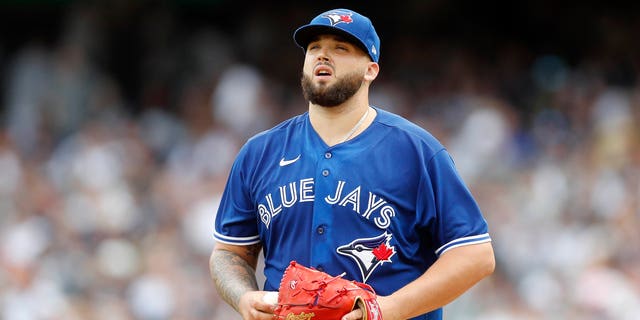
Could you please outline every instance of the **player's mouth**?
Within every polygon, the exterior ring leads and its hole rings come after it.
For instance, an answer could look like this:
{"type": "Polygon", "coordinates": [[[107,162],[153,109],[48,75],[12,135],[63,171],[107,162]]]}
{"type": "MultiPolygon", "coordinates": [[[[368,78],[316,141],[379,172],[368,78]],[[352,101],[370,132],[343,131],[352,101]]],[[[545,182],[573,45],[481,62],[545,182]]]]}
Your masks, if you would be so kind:
{"type": "Polygon", "coordinates": [[[333,69],[329,66],[322,64],[319,65],[314,68],[314,75],[316,78],[323,79],[327,79],[333,76],[333,69]]]}

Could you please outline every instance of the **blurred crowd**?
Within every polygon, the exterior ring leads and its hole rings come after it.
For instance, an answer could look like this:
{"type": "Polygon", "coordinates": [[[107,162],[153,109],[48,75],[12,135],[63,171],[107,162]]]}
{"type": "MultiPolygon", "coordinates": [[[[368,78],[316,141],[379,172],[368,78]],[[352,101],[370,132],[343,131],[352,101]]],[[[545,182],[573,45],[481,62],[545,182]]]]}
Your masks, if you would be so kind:
{"type": "MultiPolygon", "coordinates": [[[[55,46],[26,43],[6,61],[0,133],[0,318],[9,320],[36,319],[208,319],[240,319],[216,294],[208,272],[214,216],[234,156],[248,137],[307,109],[297,82],[303,54],[290,42],[294,58],[272,56],[270,62],[237,59],[237,38],[214,26],[203,26],[187,35],[153,21],[168,18],[170,11],[148,16],[149,42],[137,80],[141,81],[139,100],[126,99],[123,85],[96,62],[94,53],[105,48],[95,9],[80,7],[70,10],[55,46]],[[163,45],[166,33],[174,32],[181,42],[163,45]],[[273,76],[290,69],[289,81],[273,76]]],[[[512,44],[495,48],[491,58],[441,43],[426,43],[406,35],[391,47],[382,46],[381,77],[372,85],[372,104],[402,115],[428,129],[447,146],[487,218],[497,258],[496,273],[444,309],[447,319],[640,319],[640,103],[640,60],[611,61],[620,48],[614,44],[570,62],[560,54],[531,52],[526,46],[512,44]]],[[[246,38],[259,45],[269,33],[270,21],[257,19],[248,24],[246,38]]]]}

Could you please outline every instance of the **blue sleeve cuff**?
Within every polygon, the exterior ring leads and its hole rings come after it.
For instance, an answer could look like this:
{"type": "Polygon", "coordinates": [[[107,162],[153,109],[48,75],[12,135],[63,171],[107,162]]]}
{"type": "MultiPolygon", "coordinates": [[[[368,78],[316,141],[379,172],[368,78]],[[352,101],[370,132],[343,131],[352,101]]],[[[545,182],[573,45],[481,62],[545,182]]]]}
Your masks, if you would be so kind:
{"type": "Polygon", "coordinates": [[[435,252],[437,256],[441,255],[445,252],[449,250],[457,247],[475,244],[483,243],[487,242],[491,242],[491,238],[488,233],[478,235],[459,238],[451,241],[437,249],[435,252]]]}

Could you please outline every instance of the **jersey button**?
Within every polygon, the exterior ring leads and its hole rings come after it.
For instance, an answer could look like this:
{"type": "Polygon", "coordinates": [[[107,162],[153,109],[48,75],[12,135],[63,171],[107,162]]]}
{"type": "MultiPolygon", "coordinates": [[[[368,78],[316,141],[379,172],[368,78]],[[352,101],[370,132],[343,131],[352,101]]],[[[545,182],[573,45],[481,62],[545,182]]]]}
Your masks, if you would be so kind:
{"type": "Polygon", "coordinates": [[[323,272],[324,272],[324,268],[322,266],[318,266],[317,265],[316,270],[323,272]]]}
{"type": "Polygon", "coordinates": [[[324,234],[325,230],[323,226],[318,226],[316,230],[319,235],[320,235],[324,234]]]}
{"type": "Polygon", "coordinates": [[[325,169],[323,170],[322,171],[322,175],[325,177],[327,177],[329,174],[330,173],[329,170],[325,169]]]}
{"type": "Polygon", "coordinates": [[[324,156],[326,159],[330,159],[332,157],[332,153],[330,152],[326,152],[324,155],[324,156]]]}

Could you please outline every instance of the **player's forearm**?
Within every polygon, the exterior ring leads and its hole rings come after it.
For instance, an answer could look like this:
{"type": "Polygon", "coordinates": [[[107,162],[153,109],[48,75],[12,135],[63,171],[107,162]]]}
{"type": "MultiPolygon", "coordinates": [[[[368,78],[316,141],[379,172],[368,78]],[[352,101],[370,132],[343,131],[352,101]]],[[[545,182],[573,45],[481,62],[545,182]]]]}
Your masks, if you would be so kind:
{"type": "Polygon", "coordinates": [[[444,306],[452,301],[493,272],[495,267],[494,255],[491,243],[464,246],[452,249],[444,254],[420,277],[391,295],[385,300],[385,304],[389,303],[383,310],[384,319],[405,319],[417,316],[444,306]],[[384,312],[390,313],[388,318],[384,312]]]}
{"type": "Polygon", "coordinates": [[[255,266],[253,266],[238,254],[224,249],[215,249],[211,255],[209,263],[211,276],[220,296],[231,306],[238,311],[239,302],[242,295],[248,291],[252,291],[259,290],[255,274],[255,266]]]}

